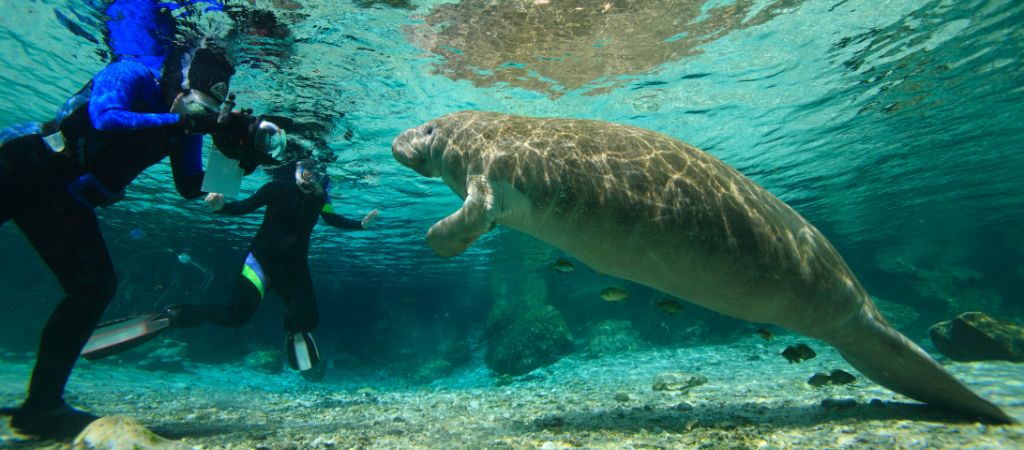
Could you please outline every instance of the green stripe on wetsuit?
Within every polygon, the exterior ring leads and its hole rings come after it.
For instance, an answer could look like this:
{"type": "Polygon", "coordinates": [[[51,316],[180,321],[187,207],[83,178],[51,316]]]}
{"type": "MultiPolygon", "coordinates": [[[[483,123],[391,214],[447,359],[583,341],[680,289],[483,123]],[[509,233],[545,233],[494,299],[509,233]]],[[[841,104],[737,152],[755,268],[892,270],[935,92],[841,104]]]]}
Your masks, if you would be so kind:
{"type": "Polygon", "coordinates": [[[243,266],[242,275],[250,281],[258,289],[261,299],[265,296],[265,290],[264,281],[265,277],[261,266],[254,256],[250,253],[249,253],[243,266]]]}

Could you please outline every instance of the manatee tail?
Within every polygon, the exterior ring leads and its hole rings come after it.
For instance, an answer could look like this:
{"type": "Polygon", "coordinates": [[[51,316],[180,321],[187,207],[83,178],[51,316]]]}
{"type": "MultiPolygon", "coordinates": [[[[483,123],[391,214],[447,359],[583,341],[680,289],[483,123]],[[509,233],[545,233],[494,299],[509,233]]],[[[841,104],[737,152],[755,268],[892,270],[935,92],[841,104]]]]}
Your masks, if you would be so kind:
{"type": "Polygon", "coordinates": [[[825,341],[836,347],[847,361],[868,378],[893,391],[942,409],[972,417],[984,422],[998,424],[1008,424],[1018,422],[995,405],[977,395],[956,379],[917,345],[886,323],[871,304],[867,306],[849,325],[844,327],[825,341]]]}

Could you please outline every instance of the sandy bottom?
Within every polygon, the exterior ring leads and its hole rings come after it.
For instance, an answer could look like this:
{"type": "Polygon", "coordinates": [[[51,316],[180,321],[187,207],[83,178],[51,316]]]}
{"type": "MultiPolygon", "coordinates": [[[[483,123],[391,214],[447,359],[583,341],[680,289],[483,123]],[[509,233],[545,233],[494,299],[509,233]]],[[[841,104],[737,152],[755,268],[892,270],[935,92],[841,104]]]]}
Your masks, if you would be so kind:
{"type": "MultiPolygon", "coordinates": [[[[587,360],[571,357],[521,378],[511,385],[498,387],[480,362],[427,386],[409,386],[384,374],[334,369],[323,383],[308,383],[296,374],[266,375],[233,366],[191,365],[191,373],[152,372],[81,361],[69,385],[68,402],[99,415],[130,415],[161,435],[200,449],[417,448],[515,449],[588,448],[644,449],[679,448],[887,448],[974,448],[997,449],[1024,448],[1024,426],[992,426],[962,422],[913,403],[862,378],[829,347],[807,339],[819,356],[801,364],[790,364],[777,353],[788,344],[783,340],[768,342],[752,340],[726,346],[651,350],[587,360]],[[654,376],[665,371],[685,371],[706,376],[709,382],[684,393],[669,393],[652,390],[654,376]],[[840,368],[859,376],[852,385],[815,388],[805,383],[812,373],[840,368]]],[[[946,365],[954,374],[1019,420],[1024,421],[1024,364],[992,362],[946,365]]],[[[0,363],[0,405],[14,405],[21,401],[31,362],[15,360],[0,363]]],[[[5,423],[0,428],[0,448],[58,448],[66,444],[26,439],[13,434],[5,423]]]]}

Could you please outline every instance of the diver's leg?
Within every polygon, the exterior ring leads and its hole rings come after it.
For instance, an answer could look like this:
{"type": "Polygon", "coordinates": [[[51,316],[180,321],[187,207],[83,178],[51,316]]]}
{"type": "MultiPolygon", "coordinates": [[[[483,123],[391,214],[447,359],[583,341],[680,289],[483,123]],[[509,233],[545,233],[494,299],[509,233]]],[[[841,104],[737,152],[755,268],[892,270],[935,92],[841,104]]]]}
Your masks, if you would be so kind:
{"type": "Polygon", "coordinates": [[[308,266],[304,265],[291,270],[287,280],[282,280],[282,286],[277,289],[281,296],[287,309],[284,321],[284,329],[290,333],[310,332],[318,326],[319,314],[308,266]]]}
{"type": "Polygon", "coordinates": [[[227,304],[212,305],[205,307],[207,318],[210,322],[227,327],[239,327],[248,322],[257,309],[268,287],[266,278],[260,265],[253,256],[249,254],[243,267],[235,282],[231,299],[227,304]]]}
{"type": "Polygon", "coordinates": [[[33,153],[31,146],[32,141],[23,139],[4,144],[0,149],[0,226],[13,217],[37,191],[24,179],[26,174],[34,175],[36,171],[21,166],[32,165],[32,161],[27,161],[24,155],[33,153]]]}
{"type": "Polygon", "coordinates": [[[117,285],[114,269],[94,212],[76,203],[64,194],[57,192],[47,196],[50,201],[44,201],[31,210],[16,215],[15,222],[56,277],[66,295],[50,316],[42,332],[36,364],[33,371],[27,398],[12,420],[12,425],[25,433],[55,436],[74,435],[96,417],[68,408],[63,399],[65,386],[79,354],[115,293],[117,285]]]}
{"type": "Polygon", "coordinates": [[[319,317],[311,278],[307,266],[303,264],[298,267],[293,267],[288,276],[278,289],[287,309],[284,321],[284,327],[288,333],[286,343],[289,365],[300,372],[305,378],[311,381],[321,381],[325,373],[316,344],[310,332],[317,327],[319,317]]]}

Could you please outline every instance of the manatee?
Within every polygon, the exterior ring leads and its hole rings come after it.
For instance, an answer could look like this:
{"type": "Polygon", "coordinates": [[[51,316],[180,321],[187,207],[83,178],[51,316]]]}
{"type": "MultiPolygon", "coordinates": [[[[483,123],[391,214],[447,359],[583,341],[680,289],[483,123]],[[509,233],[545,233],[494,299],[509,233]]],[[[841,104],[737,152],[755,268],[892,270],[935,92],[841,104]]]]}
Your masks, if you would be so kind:
{"type": "Polygon", "coordinates": [[[462,111],[438,118],[401,133],[391,144],[394,159],[424,176],[440,179],[465,201],[460,209],[429,227],[426,243],[442,258],[460,254],[480,236],[498,224],[524,232],[573,256],[597,271],[630,280],[727,315],[752,322],[775,324],[831,344],[858,371],[888,389],[933,406],[992,423],[1015,423],[1014,419],[955,379],[917,345],[896,330],[882,316],[856,277],[825,236],[793,209],[748,178],[711,155],[674,138],[643,129],[601,121],[517,116],[490,112],[462,111]]]}

